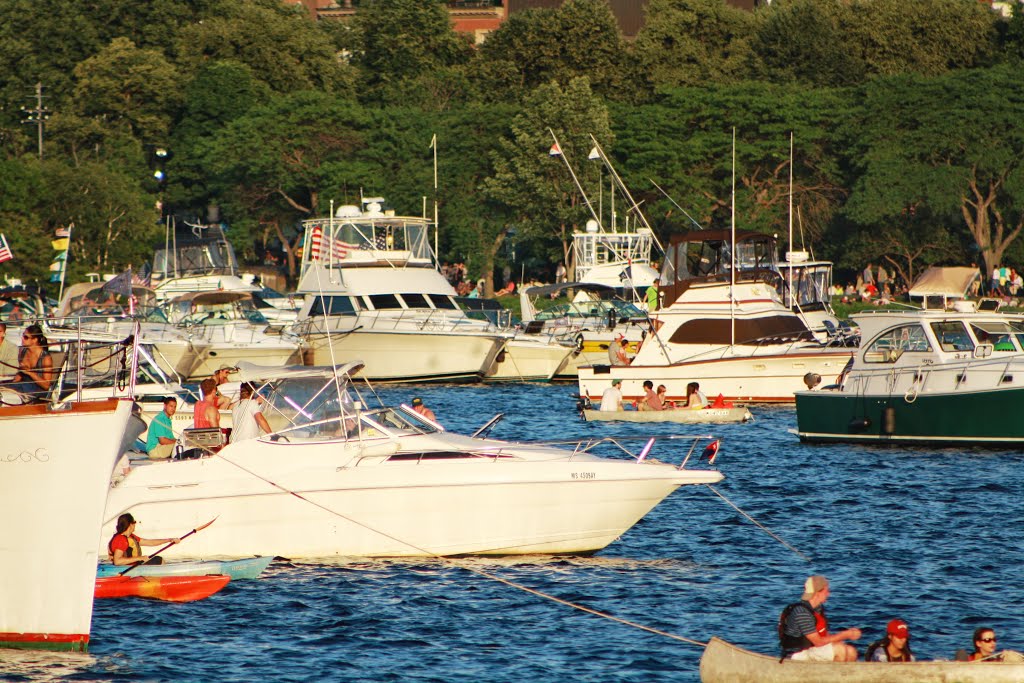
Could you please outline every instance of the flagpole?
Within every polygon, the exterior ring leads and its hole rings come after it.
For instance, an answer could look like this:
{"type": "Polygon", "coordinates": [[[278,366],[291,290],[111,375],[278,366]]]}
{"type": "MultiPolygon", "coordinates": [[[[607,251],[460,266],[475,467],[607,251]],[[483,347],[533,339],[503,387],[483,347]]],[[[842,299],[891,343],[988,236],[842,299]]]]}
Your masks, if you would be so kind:
{"type": "Polygon", "coordinates": [[[735,285],[736,257],[736,239],[735,216],[736,191],[735,186],[736,142],[736,130],[733,126],[732,135],[732,169],[731,192],[732,196],[731,207],[731,244],[730,253],[731,257],[730,274],[730,288],[729,292],[730,300],[730,325],[731,337],[730,346],[735,346],[735,295],[734,291],[735,285]]]}
{"type": "Polygon", "coordinates": [[[68,235],[67,237],[68,241],[68,245],[65,251],[65,258],[60,272],[61,274],[58,298],[58,302],[62,300],[63,290],[65,282],[65,277],[67,266],[67,262],[70,255],[70,248],[72,233],[74,226],[73,222],[67,227],[68,235]]]}

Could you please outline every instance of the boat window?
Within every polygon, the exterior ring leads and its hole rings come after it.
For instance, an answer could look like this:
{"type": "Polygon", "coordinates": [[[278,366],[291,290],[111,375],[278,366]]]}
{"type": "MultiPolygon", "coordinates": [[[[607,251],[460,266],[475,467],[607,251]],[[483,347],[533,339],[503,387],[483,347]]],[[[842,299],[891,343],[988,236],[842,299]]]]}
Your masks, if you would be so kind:
{"type": "Polygon", "coordinates": [[[387,461],[392,462],[451,460],[461,459],[462,460],[477,459],[485,456],[473,453],[465,452],[446,452],[401,453],[390,456],[387,461]]]}
{"type": "Polygon", "coordinates": [[[670,245],[666,251],[664,261],[660,275],[660,282],[669,285],[676,281],[676,271],[675,260],[679,251],[676,245],[670,245]]]}
{"type": "Polygon", "coordinates": [[[735,328],[729,319],[700,318],[683,323],[672,334],[669,341],[676,344],[707,344],[729,346],[734,338],[736,344],[748,344],[782,342],[797,339],[811,339],[811,334],[800,318],[794,315],[777,315],[750,319],[735,319],[735,328]]]}
{"type": "Polygon", "coordinates": [[[886,331],[873,342],[865,351],[864,360],[869,363],[893,363],[905,352],[926,352],[931,350],[925,331],[921,325],[910,325],[900,326],[886,331]]]}
{"type": "Polygon", "coordinates": [[[435,308],[442,309],[457,310],[458,306],[451,296],[434,294],[427,297],[433,304],[435,308]]]}
{"type": "Polygon", "coordinates": [[[932,330],[939,342],[942,350],[947,352],[962,351],[973,351],[974,345],[962,321],[942,321],[940,322],[935,322],[931,324],[932,330]]]}
{"type": "Polygon", "coordinates": [[[402,306],[395,294],[371,294],[368,298],[372,308],[375,310],[402,309],[402,306]]]}
{"type": "Polygon", "coordinates": [[[979,344],[992,344],[995,352],[1016,352],[1017,348],[1014,343],[1015,337],[1020,343],[1019,332],[1007,324],[997,322],[987,323],[971,323],[971,329],[979,344]]]}
{"type": "Polygon", "coordinates": [[[351,297],[345,296],[315,296],[309,312],[309,316],[338,315],[353,315],[358,310],[351,297]]]}
{"type": "Polygon", "coordinates": [[[419,308],[423,309],[430,308],[426,296],[420,293],[402,293],[401,296],[408,308],[419,308]]]}

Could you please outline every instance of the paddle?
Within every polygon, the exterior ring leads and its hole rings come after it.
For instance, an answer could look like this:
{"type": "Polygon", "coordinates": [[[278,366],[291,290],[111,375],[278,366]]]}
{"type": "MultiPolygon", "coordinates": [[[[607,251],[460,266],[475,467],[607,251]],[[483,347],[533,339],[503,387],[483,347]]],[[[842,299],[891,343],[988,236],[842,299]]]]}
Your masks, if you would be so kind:
{"type": "MultiPolygon", "coordinates": [[[[210,526],[219,516],[218,516],[203,525],[193,529],[180,537],[179,542],[192,535],[210,526]]],[[[176,543],[172,541],[159,549],[157,552],[150,555],[151,559],[158,556],[164,551],[176,543]]],[[[128,566],[125,570],[122,571],[117,575],[122,576],[126,574],[136,567],[141,565],[144,563],[136,563],[128,566]]]]}

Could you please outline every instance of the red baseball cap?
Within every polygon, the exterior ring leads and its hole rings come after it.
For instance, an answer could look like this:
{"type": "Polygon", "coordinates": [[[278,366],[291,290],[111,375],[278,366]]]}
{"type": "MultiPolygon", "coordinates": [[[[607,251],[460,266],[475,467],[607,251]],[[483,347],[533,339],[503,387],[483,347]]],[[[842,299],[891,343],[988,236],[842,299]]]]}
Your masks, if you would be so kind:
{"type": "Polygon", "coordinates": [[[897,619],[892,619],[887,626],[887,634],[903,638],[907,638],[909,635],[909,629],[907,625],[903,620],[897,619]]]}

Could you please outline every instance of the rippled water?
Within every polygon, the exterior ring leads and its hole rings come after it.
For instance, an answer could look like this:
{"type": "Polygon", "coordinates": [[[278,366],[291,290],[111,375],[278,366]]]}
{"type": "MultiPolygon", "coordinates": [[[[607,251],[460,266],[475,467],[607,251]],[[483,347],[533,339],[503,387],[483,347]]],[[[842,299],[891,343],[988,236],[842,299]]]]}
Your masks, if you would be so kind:
{"type": "Polygon", "coordinates": [[[715,489],[810,560],[783,546],[706,488],[679,490],[618,541],[593,558],[527,558],[309,563],[274,562],[263,580],[235,583],[206,601],[180,605],[131,600],[97,602],[89,656],[5,652],[0,657],[0,679],[7,681],[79,680],[84,681],[498,681],[539,683],[573,681],[697,681],[699,647],[582,612],[481,575],[491,576],[659,630],[702,642],[715,634],[754,650],[777,653],[776,622],[781,607],[798,598],[805,575],[824,572],[833,582],[828,614],[835,628],[864,628],[863,650],[896,615],[910,623],[913,649],[923,658],[950,658],[957,648],[968,646],[973,628],[984,623],[998,630],[1001,646],[1024,649],[1024,619],[1017,601],[1021,581],[1022,453],[803,445],[788,431],[796,426],[793,408],[755,407],[753,424],[712,426],[585,424],[576,417],[571,386],[390,387],[379,392],[390,403],[421,396],[449,429],[471,432],[498,411],[508,415],[493,434],[505,438],[561,438],[575,435],[713,433],[723,438],[718,464],[727,477],[715,489]]]}

